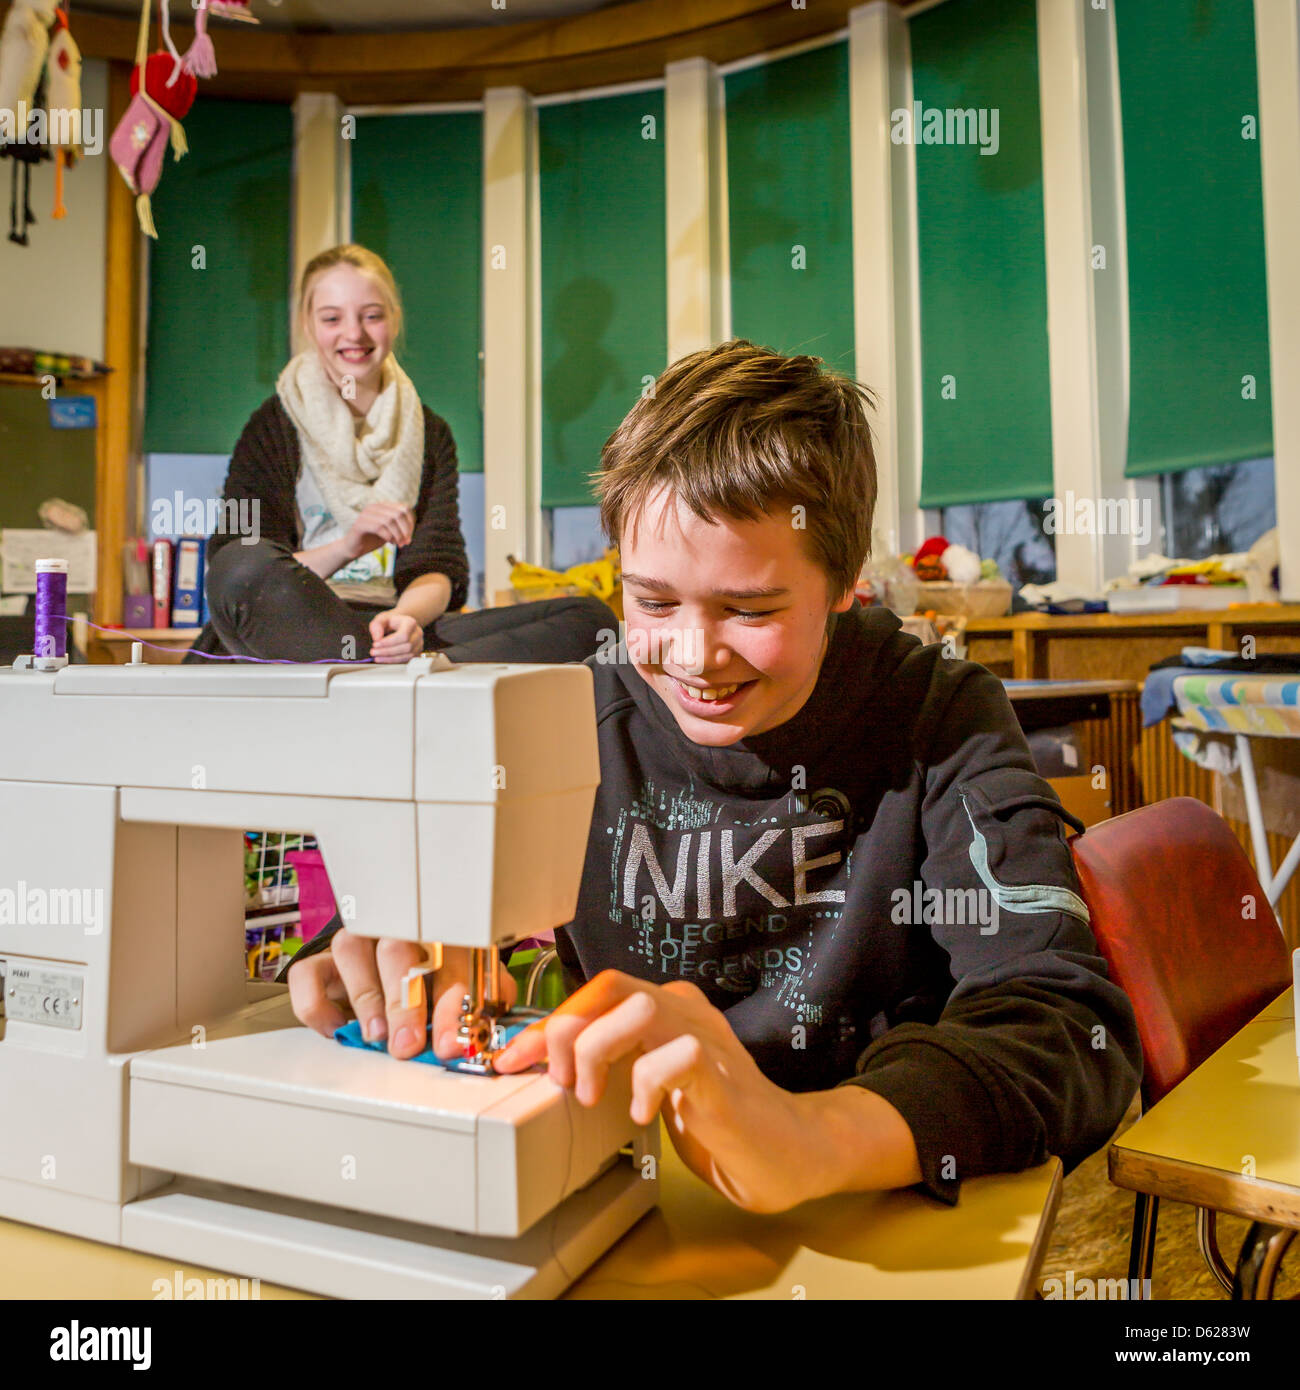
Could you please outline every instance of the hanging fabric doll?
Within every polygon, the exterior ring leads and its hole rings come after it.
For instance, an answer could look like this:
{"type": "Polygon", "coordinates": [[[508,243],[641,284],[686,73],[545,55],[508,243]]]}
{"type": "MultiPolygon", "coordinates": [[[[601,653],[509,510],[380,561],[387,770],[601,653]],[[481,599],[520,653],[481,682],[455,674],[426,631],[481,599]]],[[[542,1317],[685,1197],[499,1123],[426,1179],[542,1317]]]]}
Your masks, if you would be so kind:
{"type": "MultiPolygon", "coordinates": [[[[192,106],[197,90],[196,78],[185,70],[175,49],[147,55],[151,0],[143,0],[135,66],[131,80],[132,98],[108,145],[111,155],[136,198],[137,215],[143,232],[157,239],[150,198],[160,179],[169,140],[177,161],[188,151],[181,122],[192,106]]],[[[166,35],[167,0],[159,0],[166,35]]]]}
{"type": "Polygon", "coordinates": [[[211,7],[213,14],[226,18],[257,24],[259,20],[252,14],[248,0],[211,0],[211,7]]]}
{"type": "Polygon", "coordinates": [[[184,70],[196,78],[210,78],[216,75],[218,71],[213,43],[207,32],[207,22],[209,6],[209,0],[198,0],[195,24],[195,38],[183,60],[184,70]]]}
{"type": "Polygon", "coordinates": [[[0,144],[15,140],[20,123],[24,129],[45,61],[49,43],[48,31],[55,18],[55,0],[15,0],[6,17],[0,40],[0,113],[9,115],[7,121],[0,118],[0,144]]]}
{"type": "Polygon", "coordinates": [[[207,32],[207,23],[209,12],[222,17],[258,24],[259,20],[249,11],[246,0],[194,0],[196,9],[195,38],[183,61],[184,70],[197,78],[212,78],[218,71],[213,43],[207,32]]]}
{"type": "Polygon", "coordinates": [[[11,182],[11,221],[10,240],[21,245],[28,245],[27,228],[36,220],[30,208],[30,166],[50,157],[42,136],[29,140],[29,117],[44,104],[37,99],[49,43],[48,27],[55,21],[55,0],[13,0],[0,35],[0,155],[14,160],[11,182]],[[19,185],[22,181],[21,218],[19,208],[19,185]]]}
{"type": "Polygon", "coordinates": [[[53,218],[58,221],[67,216],[63,200],[64,170],[72,166],[80,156],[81,90],[82,61],[79,49],[69,30],[67,13],[63,7],[57,11],[46,67],[46,97],[50,116],[48,136],[55,158],[55,197],[53,218]]]}

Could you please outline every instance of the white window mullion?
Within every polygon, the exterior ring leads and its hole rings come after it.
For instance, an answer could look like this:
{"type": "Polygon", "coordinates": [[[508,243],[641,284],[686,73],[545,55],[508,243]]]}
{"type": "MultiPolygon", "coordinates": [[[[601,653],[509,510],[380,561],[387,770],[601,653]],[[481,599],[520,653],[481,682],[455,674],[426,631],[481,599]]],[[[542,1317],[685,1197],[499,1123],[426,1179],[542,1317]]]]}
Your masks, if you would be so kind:
{"type": "Polygon", "coordinates": [[[1300,603],[1300,260],[1296,253],[1296,230],[1300,225],[1300,0],[1255,0],[1256,55],[1259,95],[1259,127],[1266,254],[1276,513],[1281,562],[1280,588],[1283,601],[1300,603]]]}
{"type": "Polygon", "coordinates": [[[924,536],[924,516],[919,510],[919,375],[915,369],[919,347],[919,290],[915,255],[916,219],[912,146],[895,146],[891,139],[891,112],[910,103],[910,46],[905,22],[895,5],[877,0],[849,12],[851,164],[856,377],[877,394],[877,410],[873,422],[879,491],[874,528],[882,549],[912,550],[924,536]]]}

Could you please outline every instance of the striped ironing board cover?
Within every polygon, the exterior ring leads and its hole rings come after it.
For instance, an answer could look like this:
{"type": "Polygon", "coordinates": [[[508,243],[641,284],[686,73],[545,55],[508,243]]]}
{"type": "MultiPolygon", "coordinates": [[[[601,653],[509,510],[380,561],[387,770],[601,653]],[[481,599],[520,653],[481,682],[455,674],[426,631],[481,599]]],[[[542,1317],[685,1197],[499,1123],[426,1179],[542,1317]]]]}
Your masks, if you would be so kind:
{"type": "Polygon", "coordinates": [[[1300,676],[1189,675],[1177,678],[1172,686],[1181,719],[1187,725],[1206,732],[1237,733],[1266,737],[1300,738],[1300,676]]]}

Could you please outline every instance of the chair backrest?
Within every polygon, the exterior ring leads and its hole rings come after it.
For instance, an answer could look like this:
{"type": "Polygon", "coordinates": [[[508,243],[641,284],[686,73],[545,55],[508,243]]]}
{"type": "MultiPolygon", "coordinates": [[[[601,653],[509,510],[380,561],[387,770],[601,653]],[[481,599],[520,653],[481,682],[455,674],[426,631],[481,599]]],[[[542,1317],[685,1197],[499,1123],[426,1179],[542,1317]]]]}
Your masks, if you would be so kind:
{"type": "Polygon", "coordinates": [[[1273,912],[1248,858],[1225,821],[1206,805],[1191,798],[1171,798],[1103,822],[1070,841],[1097,943],[1114,979],[1127,992],[1134,1005],[1144,1055],[1143,1102],[1148,1109],[1291,984],[1291,960],[1273,912]]]}

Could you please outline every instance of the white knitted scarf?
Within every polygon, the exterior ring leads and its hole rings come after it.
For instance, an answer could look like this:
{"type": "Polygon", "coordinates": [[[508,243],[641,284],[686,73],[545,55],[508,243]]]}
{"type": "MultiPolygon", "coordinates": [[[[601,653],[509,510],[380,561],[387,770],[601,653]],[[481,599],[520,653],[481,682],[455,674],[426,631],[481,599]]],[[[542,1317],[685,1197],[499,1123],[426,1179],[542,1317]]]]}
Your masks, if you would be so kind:
{"type": "Polygon", "coordinates": [[[336,522],[345,533],[370,502],[385,501],[413,507],[418,497],[424,459],[424,416],[414,384],[391,354],[383,362],[380,392],[360,426],[313,348],[294,356],[277,379],[277,394],[299,434],[304,465],[311,471],[336,522]]]}

